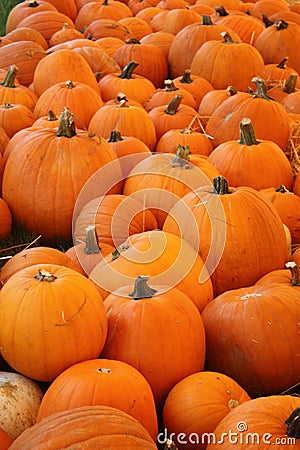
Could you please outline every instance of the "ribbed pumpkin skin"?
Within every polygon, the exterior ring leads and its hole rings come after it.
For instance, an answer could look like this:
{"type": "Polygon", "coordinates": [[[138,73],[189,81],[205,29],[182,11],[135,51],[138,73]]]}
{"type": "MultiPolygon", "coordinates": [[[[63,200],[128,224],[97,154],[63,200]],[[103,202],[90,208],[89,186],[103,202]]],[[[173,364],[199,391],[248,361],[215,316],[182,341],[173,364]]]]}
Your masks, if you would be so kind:
{"type": "Polygon", "coordinates": [[[49,2],[42,0],[38,0],[40,1],[34,3],[29,1],[24,1],[15,5],[11,10],[7,18],[6,23],[6,33],[7,33],[15,29],[22,20],[27,17],[38,12],[45,11],[57,11],[56,7],[49,2]]]}
{"type": "Polygon", "coordinates": [[[245,92],[249,86],[252,87],[251,79],[264,71],[264,61],[258,50],[251,45],[246,43],[236,42],[225,42],[212,40],[204,43],[196,53],[191,63],[190,67],[192,74],[202,77],[209,81],[215,89],[226,89],[229,85],[233,85],[236,89],[245,92]]]}
{"type": "MultiPolygon", "coordinates": [[[[218,236],[217,244],[220,251],[220,260],[216,263],[211,256],[209,265],[213,264],[214,271],[211,276],[216,296],[227,290],[239,288],[252,285],[262,276],[268,272],[282,267],[287,260],[288,252],[285,233],[280,217],[272,204],[266,200],[255,190],[248,187],[230,188],[230,193],[220,194],[213,193],[213,186],[210,191],[206,188],[200,188],[193,193],[186,195],[182,200],[182,204],[178,203],[171,211],[165,222],[163,230],[170,233],[179,234],[177,222],[182,217],[184,204],[193,212],[198,228],[198,232],[201,238],[198,248],[201,258],[208,263],[207,259],[214,239],[218,236]]],[[[182,237],[188,241],[191,245],[195,245],[195,237],[189,223],[181,226],[182,237]]],[[[208,270],[212,269],[208,265],[208,270]]]]}
{"type": "Polygon", "coordinates": [[[295,410],[300,407],[300,398],[289,395],[275,395],[267,397],[257,398],[242,404],[239,408],[232,411],[225,417],[215,429],[216,437],[216,442],[208,444],[207,450],[231,450],[235,445],[239,450],[259,448],[265,450],[272,446],[279,450],[292,449],[298,446],[298,439],[292,437],[294,434],[287,436],[287,427],[285,422],[293,412],[295,410]],[[227,433],[231,430],[236,430],[236,424],[246,424],[247,430],[243,433],[237,432],[237,442],[242,441],[240,444],[233,444],[229,442],[228,435],[221,433],[227,433]],[[258,436],[262,440],[263,435],[265,443],[258,443],[258,436]],[[247,434],[249,438],[247,442],[244,441],[247,434]]]}
{"type": "Polygon", "coordinates": [[[265,98],[253,97],[250,93],[240,92],[224,101],[212,114],[206,126],[206,133],[214,137],[212,141],[213,146],[216,147],[221,143],[239,138],[239,123],[245,117],[251,119],[256,135],[257,139],[265,139],[273,141],[283,149],[286,147],[289,139],[289,122],[287,114],[282,105],[275,101],[263,99],[265,98]]]}
{"type": "MultiPolygon", "coordinates": [[[[107,142],[102,138],[89,136],[87,131],[79,130],[73,137],[57,136],[56,129],[37,129],[19,141],[10,154],[6,162],[3,180],[3,196],[11,209],[15,222],[25,224],[28,231],[42,235],[42,242],[55,242],[59,236],[67,240],[71,239],[72,216],[77,197],[84,185],[90,177],[105,165],[114,161],[111,180],[116,176],[118,181],[122,179],[120,166],[116,156],[107,142]]],[[[115,191],[120,192],[120,185],[115,191]]]]}
{"type": "Polygon", "coordinates": [[[203,369],[205,356],[205,334],[200,313],[187,295],[175,288],[169,290],[167,286],[160,287],[152,284],[150,276],[149,286],[156,289],[157,293],[151,298],[133,298],[128,295],[132,293],[132,287],[119,288],[115,293],[109,295],[104,302],[108,318],[109,330],[105,346],[102,355],[106,358],[124,361],[136,368],[142,373],[149,383],[153,392],[157,408],[161,409],[167,394],[174,385],[186,376],[203,369]],[[139,345],[134,344],[139,340],[139,345]]]}
{"type": "MultiPolygon", "coordinates": [[[[163,410],[163,422],[169,433],[175,433],[176,437],[180,433],[184,433],[188,436],[194,433],[201,438],[203,433],[211,433],[222,419],[234,408],[251,399],[243,388],[231,378],[226,375],[216,372],[206,370],[186,377],[174,386],[167,396],[163,410]]],[[[196,446],[191,443],[181,444],[175,440],[179,450],[194,450],[196,446]]],[[[197,445],[198,450],[206,448],[205,442],[209,439],[207,437],[202,444],[197,445]]]]}
{"type": "Polygon", "coordinates": [[[297,333],[297,319],[300,313],[299,291],[292,286],[266,281],[249,287],[225,292],[217,297],[206,307],[202,313],[207,339],[207,357],[206,362],[209,370],[218,371],[232,377],[252,396],[259,396],[282,392],[298,382],[300,374],[300,356],[293,351],[300,345],[300,337],[297,333]],[[235,320],[231,321],[234,315],[235,320]]]}
{"type": "Polygon", "coordinates": [[[43,398],[38,412],[37,421],[40,421],[51,414],[83,406],[90,406],[97,405],[114,407],[123,411],[136,419],[147,429],[153,440],[156,440],[158,431],[157,419],[153,394],[149,384],[139,371],[130,365],[118,360],[104,359],[100,358],[81,362],[70,367],[63,372],[55,379],[47,390],[43,398]]]}
{"type": "Polygon", "coordinates": [[[102,350],[107,334],[107,320],[101,296],[93,284],[81,274],[64,266],[56,265],[38,264],[26,268],[13,275],[1,289],[0,321],[1,325],[0,338],[2,355],[9,365],[21,374],[38,381],[51,381],[69,366],[83,360],[96,358],[102,350]],[[46,271],[55,276],[54,280],[50,281],[34,278],[39,274],[39,270],[46,271]]]}
{"type": "Polygon", "coordinates": [[[67,450],[73,450],[77,447],[83,450],[99,449],[112,450],[119,450],[123,448],[135,450],[156,450],[157,448],[149,434],[139,422],[127,414],[117,409],[103,406],[87,406],[65,411],[51,415],[35,425],[21,435],[11,446],[11,450],[31,450],[34,448],[41,450],[60,450],[63,448],[67,450]]]}

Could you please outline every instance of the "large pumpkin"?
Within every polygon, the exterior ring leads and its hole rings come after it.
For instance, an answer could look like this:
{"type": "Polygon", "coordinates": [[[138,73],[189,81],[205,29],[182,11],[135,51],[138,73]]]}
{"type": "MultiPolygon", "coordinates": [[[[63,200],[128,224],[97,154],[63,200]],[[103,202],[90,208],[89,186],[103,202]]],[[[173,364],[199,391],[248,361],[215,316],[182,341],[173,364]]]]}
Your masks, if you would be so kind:
{"type": "Polygon", "coordinates": [[[227,290],[251,285],[267,272],[280,268],[286,262],[288,255],[286,238],[282,222],[274,206],[252,188],[241,186],[237,188],[230,188],[226,179],[216,176],[210,189],[200,188],[189,194],[176,204],[167,218],[163,227],[164,231],[179,234],[198,250],[210,272],[216,296],[227,290]],[[186,215],[185,207],[189,208],[197,224],[197,228],[193,229],[191,219],[187,222],[183,219],[186,215]],[[196,239],[200,236],[200,242],[196,239]]]}
{"type": "Polygon", "coordinates": [[[158,427],[154,399],[152,391],[149,384],[139,371],[130,365],[118,360],[106,359],[98,359],[86,360],[71,366],[60,374],[51,384],[47,390],[43,398],[38,411],[37,422],[54,413],[79,407],[97,405],[108,406],[117,408],[127,413],[136,419],[147,429],[154,441],[157,437],[158,427]]]}
{"type": "Polygon", "coordinates": [[[153,440],[146,429],[135,418],[120,410],[112,407],[104,406],[85,406],[65,411],[51,415],[38,423],[22,434],[11,446],[11,450],[31,450],[34,448],[41,450],[58,450],[63,448],[67,450],[72,450],[79,446],[82,450],[87,450],[91,448],[97,449],[118,450],[121,448],[136,450],[156,450],[157,448],[153,440]]]}
{"type": "Polygon", "coordinates": [[[38,381],[51,381],[69,366],[80,361],[98,357],[103,347],[107,332],[107,320],[101,296],[91,281],[72,269],[58,265],[37,264],[19,271],[10,278],[1,290],[0,299],[0,332],[1,354],[11,367],[20,373],[38,381]]]}
{"type": "Polygon", "coordinates": [[[148,277],[140,276],[135,281],[133,293],[132,286],[122,287],[106,298],[105,303],[109,326],[109,330],[105,346],[102,355],[106,358],[120,360],[126,362],[139,370],[149,382],[153,392],[157,408],[161,409],[167,394],[174,385],[186,376],[203,369],[205,356],[205,334],[200,313],[187,295],[175,288],[165,290],[166,286],[153,285],[150,281],[147,285],[148,277]],[[139,346],[135,345],[138,340],[139,346]]]}
{"type": "MultiPolygon", "coordinates": [[[[89,135],[87,131],[76,131],[73,117],[67,108],[62,113],[58,130],[48,128],[35,130],[19,141],[10,154],[6,162],[3,178],[3,197],[7,202],[12,212],[15,223],[25,225],[28,231],[42,235],[42,242],[54,242],[59,238],[71,241],[72,215],[76,200],[79,193],[89,178],[105,165],[111,163],[111,179],[103,183],[111,182],[116,175],[118,181],[122,179],[120,166],[116,156],[107,142],[100,137],[89,135]]],[[[115,192],[119,192],[121,187],[117,185],[115,192]]]]}

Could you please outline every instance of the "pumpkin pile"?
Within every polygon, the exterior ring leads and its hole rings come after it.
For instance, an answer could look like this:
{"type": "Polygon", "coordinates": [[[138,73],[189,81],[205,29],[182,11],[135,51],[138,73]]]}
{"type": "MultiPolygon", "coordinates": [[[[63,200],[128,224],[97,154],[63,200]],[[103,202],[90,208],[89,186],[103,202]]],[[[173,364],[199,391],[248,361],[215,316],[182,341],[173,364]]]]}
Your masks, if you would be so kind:
{"type": "Polygon", "coordinates": [[[9,251],[9,238],[22,229],[35,240],[3,260],[0,275],[0,449],[22,450],[101,449],[232,449],[257,449],[270,444],[292,449],[300,443],[300,326],[300,8],[298,0],[223,0],[221,5],[215,0],[25,0],[10,8],[0,46],[0,249],[9,251]]]}

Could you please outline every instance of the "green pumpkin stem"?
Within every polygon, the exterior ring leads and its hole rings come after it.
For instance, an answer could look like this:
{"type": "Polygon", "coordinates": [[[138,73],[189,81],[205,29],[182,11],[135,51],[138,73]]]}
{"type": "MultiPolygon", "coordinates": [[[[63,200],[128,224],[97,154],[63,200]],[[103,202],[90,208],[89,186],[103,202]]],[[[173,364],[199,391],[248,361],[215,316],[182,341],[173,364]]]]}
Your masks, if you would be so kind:
{"type": "Polygon", "coordinates": [[[100,253],[99,245],[98,245],[96,233],[96,229],[95,225],[92,225],[85,228],[85,253],[88,254],[96,254],[100,253]]]}
{"type": "Polygon", "coordinates": [[[286,426],[286,432],[287,436],[290,436],[295,438],[298,439],[300,438],[300,406],[293,411],[289,417],[285,422],[286,426]]]}
{"type": "Polygon", "coordinates": [[[123,140],[123,137],[122,139],[121,134],[119,130],[116,129],[111,131],[110,138],[109,137],[108,142],[118,142],[123,140]]]}
{"type": "Polygon", "coordinates": [[[240,138],[239,143],[242,145],[250,146],[259,144],[259,141],[256,140],[255,134],[252,122],[249,118],[244,118],[240,123],[240,138]]]}
{"type": "Polygon", "coordinates": [[[184,169],[186,169],[190,168],[189,159],[190,149],[189,151],[189,146],[183,146],[179,144],[177,148],[176,154],[172,162],[172,167],[176,167],[184,169]]]}
{"type": "Polygon", "coordinates": [[[157,290],[150,287],[147,283],[149,277],[145,276],[138,276],[135,282],[134,286],[134,290],[129,296],[136,300],[144,298],[152,298],[153,296],[157,291],[157,290]]]}
{"type": "Polygon", "coordinates": [[[38,280],[39,281],[54,282],[57,277],[51,273],[45,270],[40,270],[39,269],[38,274],[34,275],[34,278],[38,280]]]}
{"type": "Polygon", "coordinates": [[[218,176],[213,179],[213,181],[214,193],[220,195],[230,194],[231,192],[229,189],[228,180],[222,176],[218,176]]]}
{"type": "Polygon", "coordinates": [[[121,73],[119,76],[119,78],[124,79],[131,79],[132,77],[133,72],[135,69],[139,64],[139,63],[135,61],[131,61],[126,64],[121,73]]]}
{"type": "Polygon", "coordinates": [[[274,99],[268,95],[267,88],[265,82],[262,78],[258,77],[254,77],[251,81],[255,83],[257,90],[257,91],[253,93],[254,98],[262,98],[269,101],[274,101],[274,99]]]}
{"type": "Polygon", "coordinates": [[[180,94],[176,94],[176,95],[171,101],[165,110],[164,110],[166,114],[175,115],[182,101],[183,97],[183,95],[179,93],[180,94]]]}
{"type": "Polygon", "coordinates": [[[292,261],[290,261],[285,264],[285,267],[290,270],[291,274],[291,282],[293,286],[300,286],[300,271],[299,267],[296,262],[292,261]]]}
{"type": "Polygon", "coordinates": [[[16,65],[12,65],[9,67],[3,82],[1,84],[2,86],[11,88],[15,88],[15,80],[18,70],[19,70],[17,66],[16,65]]]}
{"type": "Polygon", "coordinates": [[[72,113],[70,112],[69,108],[65,107],[60,116],[56,136],[61,137],[65,137],[70,138],[76,135],[76,129],[74,121],[74,117],[72,113]]]}

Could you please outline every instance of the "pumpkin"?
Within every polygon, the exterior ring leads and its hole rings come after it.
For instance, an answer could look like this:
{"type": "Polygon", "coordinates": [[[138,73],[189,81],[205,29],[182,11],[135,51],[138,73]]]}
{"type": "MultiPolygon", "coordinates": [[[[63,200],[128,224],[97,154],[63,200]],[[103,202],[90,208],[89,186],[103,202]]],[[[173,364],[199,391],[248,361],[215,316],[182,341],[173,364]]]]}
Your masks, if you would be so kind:
{"type": "Polygon", "coordinates": [[[255,136],[255,131],[250,119],[244,118],[240,123],[240,139],[225,142],[216,147],[210,155],[208,159],[228,181],[230,186],[234,187],[243,186],[248,186],[258,190],[269,188],[276,188],[281,184],[285,185],[287,189],[291,189],[293,184],[293,172],[288,158],[279,146],[271,140],[257,140],[255,136]],[[261,168],[257,177],[257,167],[261,168]]]}
{"type": "Polygon", "coordinates": [[[112,19],[108,19],[102,18],[104,19],[97,19],[90,23],[86,28],[83,34],[88,39],[92,39],[94,42],[103,37],[116,37],[124,41],[132,37],[130,31],[124,26],[118,23],[118,21],[112,19]]]}
{"type": "Polygon", "coordinates": [[[10,277],[20,270],[21,270],[32,265],[41,264],[53,264],[65,266],[69,268],[77,271],[82,274],[85,274],[81,267],[79,268],[69,257],[66,253],[57,249],[51,247],[39,246],[36,247],[29,247],[22,250],[13,255],[5,264],[1,269],[0,276],[0,280],[2,285],[6,283],[10,277]]]}
{"type": "Polygon", "coordinates": [[[11,450],[17,449],[30,450],[37,447],[41,450],[58,450],[58,448],[63,448],[67,450],[72,450],[76,446],[80,445],[84,449],[88,449],[91,445],[95,448],[103,448],[111,450],[117,450],[121,448],[130,448],[136,450],[156,450],[156,445],[146,429],[135,419],[126,413],[116,408],[105,406],[98,406],[85,406],[68,410],[53,414],[39,422],[25,432],[17,439],[12,443],[11,450]]]}
{"type": "Polygon", "coordinates": [[[48,45],[44,37],[36,30],[32,28],[28,27],[19,27],[6,34],[7,37],[13,42],[23,41],[26,40],[34,42],[38,44],[45,50],[47,50],[48,46],[48,45]]]}
{"type": "Polygon", "coordinates": [[[75,39],[79,39],[83,38],[83,34],[79,31],[73,28],[70,28],[68,23],[64,23],[61,29],[53,33],[50,38],[49,42],[49,46],[51,47],[61,43],[75,39]]]}
{"type": "Polygon", "coordinates": [[[141,41],[141,39],[149,34],[153,31],[150,25],[150,24],[141,18],[135,16],[129,15],[126,17],[122,18],[118,20],[118,23],[128,28],[133,38],[138,40],[141,41]]]}
{"type": "Polygon", "coordinates": [[[179,450],[185,448],[189,450],[195,449],[196,435],[199,441],[198,449],[203,449],[207,446],[205,441],[214,430],[220,421],[232,410],[246,401],[250,400],[249,396],[243,388],[231,378],[221,373],[205,371],[195,373],[183,379],[174,386],[169,393],[166,399],[163,410],[163,422],[169,433],[175,434],[176,437],[183,433],[191,438],[187,443],[183,444],[175,440],[179,450]]]}
{"type": "Polygon", "coordinates": [[[242,15],[235,11],[234,13],[227,13],[227,15],[220,17],[216,23],[227,26],[235,32],[240,38],[242,42],[247,43],[253,45],[260,34],[265,28],[261,20],[257,20],[257,18],[251,15],[246,14],[242,15]]]}
{"type": "MultiPolygon", "coordinates": [[[[97,81],[107,74],[113,73],[121,70],[119,66],[112,57],[111,57],[104,51],[100,48],[93,46],[89,45],[85,45],[79,46],[76,45],[73,49],[73,51],[81,55],[85,58],[92,70],[97,81]]],[[[70,45],[67,47],[71,47],[70,45]]]]}
{"type": "Polygon", "coordinates": [[[82,82],[74,82],[71,80],[55,83],[47,89],[41,94],[36,103],[34,109],[34,114],[36,118],[44,117],[51,109],[56,115],[60,115],[61,111],[66,107],[74,114],[74,120],[76,127],[86,130],[92,117],[99,108],[104,104],[100,93],[97,95],[92,87],[82,82]]]}
{"type": "Polygon", "coordinates": [[[138,67],[138,63],[134,61],[129,61],[121,72],[116,72],[103,76],[98,82],[102,98],[106,102],[111,99],[115,99],[119,92],[123,92],[126,96],[126,97],[137,101],[143,105],[155,90],[154,84],[147,78],[134,73],[135,69],[138,67]]]}
{"type": "MultiPolygon", "coordinates": [[[[300,101],[300,90],[296,90],[296,87],[295,90],[291,92],[287,92],[287,95],[285,95],[281,102],[282,105],[288,113],[300,114],[299,99],[300,101]]],[[[298,78],[297,75],[296,78],[298,78]]]]}
{"type": "Polygon", "coordinates": [[[6,432],[1,427],[0,430],[0,443],[2,450],[8,450],[13,441],[6,432]]]}
{"type": "Polygon", "coordinates": [[[99,96],[99,88],[95,77],[89,65],[82,55],[79,54],[68,49],[63,49],[49,54],[38,63],[34,73],[33,82],[33,91],[40,97],[42,93],[55,84],[61,82],[65,82],[70,79],[74,81],[82,82],[93,88],[99,96]]]}
{"type": "Polygon", "coordinates": [[[111,256],[98,263],[90,274],[90,278],[98,287],[104,299],[109,293],[113,293],[124,285],[133,285],[136,278],[142,272],[151,276],[153,283],[176,288],[192,299],[200,312],[213,297],[212,283],[203,261],[191,245],[174,234],[156,230],[134,234],[121,244],[111,256]]]}
{"type": "Polygon", "coordinates": [[[112,130],[116,128],[119,130],[122,135],[135,137],[141,140],[152,151],[154,151],[157,141],[155,127],[147,112],[141,106],[133,105],[128,105],[127,99],[123,99],[119,102],[105,105],[95,113],[90,122],[88,129],[89,132],[95,133],[101,136],[105,139],[109,139],[112,130]]]}
{"type": "Polygon", "coordinates": [[[174,34],[168,33],[161,31],[156,31],[158,32],[153,32],[147,35],[140,39],[140,42],[146,44],[153,44],[159,47],[162,51],[166,58],[168,58],[168,56],[171,44],[174,38],[174,34]]]}
{"type": "Polygon", "coordinates": [[[292,192],[284,185],[280,185],[280,186],[276,188],[272,187],[268,189],[264,189],[260,191],[263,196],[272,202],[279,214],[283,222],[289,229],[291,233],[292,243],[293,246],[300,244],[300,197],[292,192]]]}
{"type": "Polygon", "coordinates": [[[111,19],[117,21],[122,18],[132,16],[132,13],[129,7],[124,3],[120,1],[105,0],[101,1],[93,1],[89,2],[82,6],[78,13],[75,21],[75,25],[78,30],[83,30],[91,23],[96,20],[101,19],[111,19]]]}
{"type": "MultiPolygon", "coordinates": [[[[1,386],[0,393],[0,427],[10,438],[12,440],[16,439],[24,431],[35,424],[40,404],[43,397],[43,391],[37,383],[30,379],[20,374],[6,371],[0,371],[0,382],[1,386]]],[[[1,450],[5,448],[1,446],[1,450]]],[[[2,445],[2,442],[0,438],[0,442],[2,445]]]]}
{"type": "Polygon", "coordinates": [[[273,444],[280,450],[298,445],[298,427],[300,399],[291,395],[270,395],[272,396],[253,399],[244,403],[238,408],[233,410],[227,415],[224,418],[214,430],[215,439],[207,445],[207,450],[219,450],[223,449],[227,450],[232,449],[232,439],[228,438],[228,434],[233,429],[235,433],[233,438],[238,449],[259,448],[268,448],[273,444]]]}
{"type": "Polygon", "coordinates": [[[32,111],[26,106],[19,103],[5,103],[0,106],[0,127],[4,129],[9,138],[12,138],[17,132],[29,127],[31,127],[35,120],[35,117],[32,111]]]}
{"type": "Polygon", "coordinates": [[[144,159],[136,165],[128,175],[124,183],[123,193],[128,196],[135,194],[148,208],[152,208],[158,223],[159,228],[162,228],[165,219],[167,215],[176,202],[186,194],[199,187],[209,185],[214,177],[219,175],[219,171],[204,157],[189,154],[189,147],[183,147],[179,145],[175,155],[170,153],[157,153],[144,159]]]}
{"type": "Polygon", "coordinates": [[[237,34],[230,30],[230,28],[222,25],[214,24],[209,15],[203,14],[202,16],[202,20],[193,24],[188,25],[177,33],[171,45],[168,58],[169,72],[170,77],[173,78],[181,76],[184,70],[190,68],[193,59],[197,51],[206,41],[222,39],[219,33],[226,31],[230,32],[233,39],[237,41],[241,41],[237,34]],[[182,50],[184,47],[184,53],[182,50]]]}
{"type": "Polygon", "coordinates": [[[274,276],[270,281],[267,277],[251,286],[224,292],[213,299],[202,312],[202,316],[205,326],[207,341],[207,355],[206,362],[208,370],[218,371],[232,377],[253,397],[280,393],[297,383],[299,379],[299,357],[295,355],[294,348],[300,338],[297,334],[297,319],[300,310],[299,289],[285,283],[274,282],[274,276]],[[236,320],[231,320],[233,313],[236,320]]]}
{"type": "Polygon", "coordinates": [[[31,0],[27,1],[24,1],[15,5],[10,11],[7,18],[6,23],[6,33],[8,33],[16,28],[23,19],[38,12],[43,11],[57,11],[56,7],[49,2],[42,0],[37,1],[35,0],[31,0]]]}
{"type": "MultiPolygon", "coordinates": [[[[289,57],[284,57],[278,62],[280,63],[275,63],[265,64],[264,72],[262,76],[266,83],[267,89],[274,87],[280,86],[284,86],[286,81],[290,75],[290,74],[294,73],[298,75],[295,69],[289,66],[289,57]]],[[[298,76],[296,84],[299,89],[300,86],[300,77],[298,76]]]]}
{"type": "MultiPolygon", "coordinates": [[[[294,73],[291,73],[288,78],[284,83],[280,84],[279,84],[268,89],[268,94],[275,100],[281,103],[285,108],[288,112],[297,112],[297,102],[293,102],[292,100],[290,103],[292,107],[293,103],[296,107],[296,110],[294,111],[287,108],[284,105],[284,103],[287,97],[292,94],[296,92],[296,87],[297,83],[298,75],[294,73]]],[[[292,95],[291,100],[293,97],[292,95]]]]}
{"type": "Polygon", "coordinates": [[[34,124],[33,122],[33,127],[38,128],[46,128],[50,127],[57,128],[59,123],[59,119],[54,113],[52,110],[48,110],[46,115],[42,116],[35,120],[34,124]]]}
{"type": "Polygon", "coordinates": [[[86,227],[91,224],[95,224],[95,230],[99,246],[103,244],[109,245],[114,248],[120,245],[131,235],[145,231],[149,231],[157,228],[157,223],[156,219],[150,210],[145,209],[145,205],[133,196],[127,196],[120,194],[109,194],[102,197],[97,197],[84,204],[81,210],[77,209],[74,212],[75,219],[73,234],[76,243],[84,240],[86,227]],[[79,215],[76,216],[77,210],[79,215]]]}
{"type": "Polygon", "coordinates": [[[83,270],[86,275],[89,275],[92,270],[99,261],[105,256],[112,253],[116,249],[109,244],[101,243],[101,247],[99,247],[95,231],[95,225],[92,225],[85,228],[85,241],[79,241],[65,252],[65,255],[69,257],[78,267],[80,271],[83,270]]]}
{"type": "Polygon", "coordinates": [[[10,140],[9,136],[7,134],[3,128],[1,126],[0,128],[0,152],[3,157],[3,155],[5,150],[10,140]]]}
{"type": "Polygon", "coordinates": [[[163,231],[180,235],[196,249],[205,263],[210,274],[214,288],[215,296],[225,291],[251,285],[266,273],[281,267],[287,259],[288,251],[286,237],[282,222],[274,206],[266,200],[253,188],[242,186],[235,188],[229,187],[227,181],[223,176],[214,178],[212,187],[201,187],[183,197],[172,209],[164,224],[163,231]],[[187,206],[197,225],[193,230],[191,225],[194,221],[182,219],[187,215],[186,208],[187,206]],[[200,242],[197,236],[201,237],[200,242]]]}
{"type": "Polygon", "coordinates": [[[96,359],[83,361],[70,367],[60,374],[52,383],[47,390],[39,407],[37,419],[38,422],[44,418],[54,413],[83,406],[87,406],[100,405],[113,407],[123,411],[136,419],[147,429],[153,440],[156,440],[158,429],[154,399],[152,391],[149,384],[139,371],[133,367],[121,361],[104,359],[96,359]]]}
{"type": "Polygon", "coordinates": [[[201,15],[194,11],[189,9],[176,8],[169,11],[164,20],[163,23],[162,31],[171,33],[175,35],[181,30],[185,27],[193,23],[201,22],[201,15]]]}
{"type": "Polygon", "coordinates": [[[215,40],[211,40],[204,43],[195,54],[191,63],[190,68],[192,74],[197,75],[204,78],[211,83],[214,89],[225,89],[230,85],[235,86],[237,90],[246,91],[251,84],[253,78],[264,71],[264,61],[258,50],[250,44],[243,42],[235,41],[227,31],[220,33],[224,41],[215,40]],[[218,62],[222,62],[222,71],[218,69],[218,62]],[[243,64],[245,60],[248,64],[243,64]]]}
{"type": "Polygon", "coordinates": [[[120,39],[116,37],[108,37],[110,36],[106,37],[100,38],[96,40],[97,45],[111,57],[113,57],[113,56],[116,51],[124,42],[120,39]]]}
{"type": "Polygon", "coordinates": [[[18,68],[18,82],[23,85],[28,86],[32,83],[34,76],[35,70],[38,64],[46,55],[44,48],[39,44],[34,41],[21,41],[13,42],[2,47],[0,47],[0,68],[8,70],[10,65],[16,65],[18,68]]]}
{"type": "Polygon", "coordinates": [[[213,86],[204,78],[194,75],[192,75],[190,69],[185,69],[182,76],[177,77],[172,80],[175,86],[179,88],[182,88],[190,92],[193,96],[195,100],[196,104],[196,109],[198,110],[201,101],[206,94],[214,90],[213,86]]]}
{"type": "Polygon", "coordinates": [[[187,128],[179,129],[172,129],[163,134],[159,140],[156,146],[156,152],[161,153],[176,153],[179,145],[184,147],[188,146],[189,148],[190,154],[196,154],[200,155],[207,156],[212,152],[213,148],[211,141],[208,135],[193,130],[193,124],[187,128]]]}
{"type": "Polygon", "coordinates": [[[251,15],[260,19],[261,19],[263,13],[264,14],[268,17],[269,17],[278,12],[285,11],[289,11],[289,5],[287,2],[280,0],[273,0],[271,3],[267,0],[257,0],[251,9],[251,15]]]}
{"type": "Polygon", "coordinates": [[[73,21],[76,19],[77,15],[77,11],[76,0],[65,0],[63,3],[59,0],[47,0],[48,2],[54,6],[60,12],[66,15],[72,19],[73,21]]]}
{"type": "Polygon", "coordinates": [[[166,78],[168,77],[168,66],[166,58],[161,49],[153,44],[142,44],[138,39],[131,38],[126,40],[123,46],[119,47],[114,56],[115,60],[123,70],[128,62],[134,60],[139,64],[136,69],[135,73],[148,78],[153,83],[156,88],[162,87],[166,78]]]}
{"type": "MultiPolygon", "coordinates": [[[[58,130],[51,128],[37,129],[21,139],[12,150],[6,161],[3,177],[3,198],[7,201],[16,224],[24,224],[27,230],[33,233],[42,234],[42,242],[55,243],[59,237],[67,241],[71,239],[72,217],[77,197],[83,187],[90,177],[107,164],[110,178],[102,181],[102,186],[115,179],[118,181],[122,179],[121,170],[117,157],[105,139],[96,136],[92,136],[86,131],[76,130],[73,117],[67,108],[62,111],[58,130]],[[66,189],[66,179],[70,185],[71,189],[66,189]],[[14,183],[17,177],[19,183],[14,183]],[[18,173],[17,167],[22,172],[18,173]]],[[[112,188],[112,192],[120,192],[121,185],[117,184],[112,188]]]]}
{"type": "Polygon", "coordinates": [[[215,137],[212,141],[214,147],[218,146],[220,143],[239,138],[239,123],[245,117],[251,119],[257,138],[271,140],[284,149],[288,143],[290,131],[289,122],[287,113],[281,104],[275,101],[268,95],[264,81],[260,77],[256,77],[252,80],[256,83],[257,89],[256,93],[239,92],[226,100],[213,112],[207,123],[205,130],[209,135],[215,137]]]}
{"type": "Polygon", "coordinates": [[[10,103],[11,104],[21,104],[25,106],[31,110],[33,110],[35,106],[38,99],[37,95],[31,90],[27,87],[19,84],[15,84],[15,81],[18,70],[17,66],[11,65],[8,70],[5,78],[0,85],[0,104],[10,103]]]}
{"type": "Polygon", "coordinates": [[[217,108],[219,106],[226,100],[237,93],[237,91],[234,86],[229,86],[225,89],[215,90],[214,89],[206,93],[201,100],[199,106],[198,111],[199,117],[204,127],[206,127],[208,121],[213,113],[217,108]]]}
{"type": "Polygon", "coordinates": [[[289,64],[298,72],[300,72],[300,64],[298,56],[298,48],[297,43],[299,39],[300,33],[299,25],[293,22],[286,22],[283,20],[277,20],[274,24],[266,28],[259,36],[254,45],[256,49],[260,52],[264,60],[265,64],[274,63],[278,62],[288,54],[289,60],[289,64]]]}
{"type": "Polygon", "coordinates": [[[9,208],[7,204],[3,198],[0,198],[0,240],[4,240],[9,234],[11,232],[12,224],[12,216],[9,208]]]}
{"type": "Polygon", "coordinates": [[[21,374],[38,381],[51,381],[72,364],[88,359],[96,358],[101,353],[107,334],[107,320],[101,296],[97,289],[92,282],[76,271],[60,265],[38,264],[20,270],[9,279],[1,289],[0,316],[1,329],[0,333],[1,355],[9,365],[21,374]],[[86,339],[81,338],[86,335],[86,339]]]}
{"type": "Polygon", "coordinates": [[[194,98],[192,94],[183,88],[176,87],[172,80],[164,80],[165,87],[163,88],[165,89],[159,88],[153,91],[148,97],[144,103],[145,110],[148,112],[152,109],[158,106],[165,106],[169,104],[175,96],[179,94],[182,95],[181,104],[187,105],[191,107],[196,111],[197,106],[194,98]]]}
{"type": "Polygon", "coordinates": [[[157,408],[161,409],[167,394],[176,383],[186,376],[203,369],[205,354],[205,336],[200,313],[189,297],[177,289],[169,286],[162,288],[152,283],[150,287],[147,283],[149,277],[139,276],[135,281],[133,293],[132,287],[128,286],[121,288],[106,298],[105,303],[109,326],[109,330],[105,346],[102,353],[103,357],[110,359],[115,359],[126,362],[139,370],[148,381],[152,389],[157,408]],[[139,346],[133,345],[138,336],[143,336],[139,341],[139,346]],[[151,346],[149,347],[148,341],[151,337],[151,346]]]}

